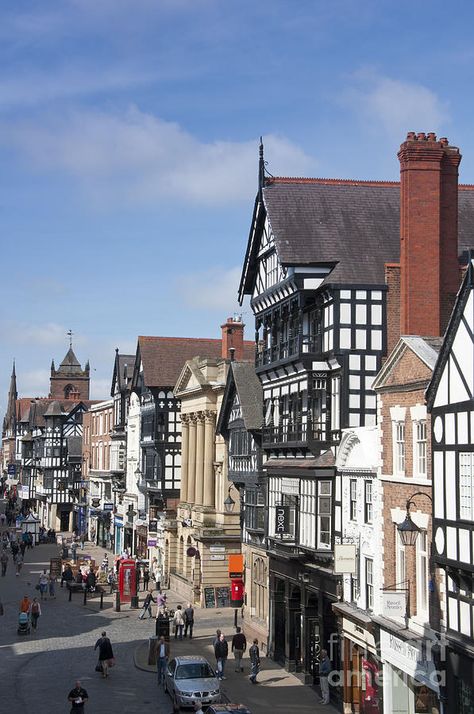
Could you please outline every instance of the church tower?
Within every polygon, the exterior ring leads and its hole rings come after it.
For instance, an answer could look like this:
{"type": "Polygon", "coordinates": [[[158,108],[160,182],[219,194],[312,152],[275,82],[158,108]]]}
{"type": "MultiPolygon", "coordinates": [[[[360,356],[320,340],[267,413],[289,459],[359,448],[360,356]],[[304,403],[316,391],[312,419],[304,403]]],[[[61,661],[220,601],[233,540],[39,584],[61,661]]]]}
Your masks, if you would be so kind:
{"type": "Polygon", "coordinates": [[[50,387],[49,397],[58,400],[71,400],[78,401],[89,400],[90,386],[90,369],[89,362],[87,362],[83,371],[72,347],[72,333],[69,331],[70,341],[70,348],[56,371],[53,359],[51,366],[50,387]]]}

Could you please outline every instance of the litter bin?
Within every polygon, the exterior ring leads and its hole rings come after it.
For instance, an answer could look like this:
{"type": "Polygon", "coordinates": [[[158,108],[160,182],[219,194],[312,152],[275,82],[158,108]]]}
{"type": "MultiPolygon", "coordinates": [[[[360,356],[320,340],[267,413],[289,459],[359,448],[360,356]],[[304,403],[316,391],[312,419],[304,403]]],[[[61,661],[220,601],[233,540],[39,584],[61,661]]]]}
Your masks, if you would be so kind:
{"type": "Polygon", "coordinates": [[[153,636],[148,639],[148,665],[156,665],[157,663],[158,639],[159,638],[155,636],[153,636]]]}
{"type": "Polygon", "coordinates": [[[135,595],[131,596],[130,608],[133,609],[138,609],[139,607],[139,599],[138,595],[135,595]]]}
{"type": "Polygon", "coordinates": [[[164,636],[165,640],[169,642],[170,636],[170,621],[168,617],[159,616],[156,620],[156,624],[155,628],[156,636],[159,637],[164,636]]]}

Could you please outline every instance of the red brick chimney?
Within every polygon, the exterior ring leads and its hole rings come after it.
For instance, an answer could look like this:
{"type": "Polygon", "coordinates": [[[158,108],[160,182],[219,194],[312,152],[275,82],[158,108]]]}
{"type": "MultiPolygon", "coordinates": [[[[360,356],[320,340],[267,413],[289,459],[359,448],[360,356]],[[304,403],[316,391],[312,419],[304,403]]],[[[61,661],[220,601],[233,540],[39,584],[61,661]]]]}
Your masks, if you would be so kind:
{"type": "Polygon", "coordinates": [[[458,263],[458,170],[461,156],[458,148],[449,146],[447,139],[442,138],[438,141],[434,133],[409,133],[398,154],[401,174],[400,221],[400,274],[400,329],[402,335],[438,336],[444,333],[460,283],[460,271],[458,263]]]}
{"type": "Polygon", "coordinates": [[[233,317],[228,317],[226,323],[221,325],[222,333],[222,357],[225,359],[235,358],[235,360],[243,360],[244,352],[243,353],[244,333],[244,325],[240,316],[235,316],[233,317]],[[233,349],[233,354],[229,351],[233,349]]]}

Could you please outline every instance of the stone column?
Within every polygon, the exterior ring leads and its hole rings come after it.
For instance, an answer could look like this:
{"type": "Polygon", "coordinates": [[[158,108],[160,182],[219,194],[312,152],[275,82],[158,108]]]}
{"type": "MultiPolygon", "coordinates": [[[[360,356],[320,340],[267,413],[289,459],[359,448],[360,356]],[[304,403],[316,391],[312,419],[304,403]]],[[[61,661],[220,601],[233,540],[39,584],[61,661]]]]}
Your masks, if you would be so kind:
{"type": "Polygon", "coordinates": [[[203,503],[205,507],[215,508],[215,489],[214,466],[215,444],[215,425],[216,413],[211,411],[205,411],[204,456],[204,488],[203,503]]]}
{"type": "Polygon", "coordinates": [[[180,498],[181,502],[188,503],[188,478],[189,438],[189,420],[187,415],[182,415],[181,418],[181,477],[180,498]]]}
{"type": "Polygon", "coordinates": [[[196,483],[195,500],[196,504],[201,505],[203,504],[204,474],[204,417],[203,413],[199,413],[197,419],[196,444],[196,483]]]}
{"type": "Polygon", "coordinates": [[[188,503],[194,504],[195,502],[196,459],[196,420],[195,415],[190,415],[189,420],[188,458],[188,468],[187,479],[188,483],[187,490],[187,495],[188,503]]]}

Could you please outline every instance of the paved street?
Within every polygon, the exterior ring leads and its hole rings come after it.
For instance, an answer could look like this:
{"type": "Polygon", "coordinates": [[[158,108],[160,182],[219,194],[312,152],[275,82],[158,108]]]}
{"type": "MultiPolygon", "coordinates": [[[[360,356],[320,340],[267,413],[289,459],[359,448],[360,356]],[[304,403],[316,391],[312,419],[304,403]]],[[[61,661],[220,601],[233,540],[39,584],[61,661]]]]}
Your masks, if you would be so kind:
{"type": "MultiPolygon", "coordinates": [[[[84,607],[82,595],[76,594],[68,603],[68,590],[57,588],[57,599],[43,602],[37,633],[22,637],[17,634],[18,604],[24,593],[32,597],[37,594],[34,587],[43,568],[49,566],[49,558],[58,554],[55,545],[41,545],[25,553],[25,562],[21,576],[16,577],[10,560],[6,577],[0,579],[0,594],[5,610],[0,629],[0,647],[2,667],[2,692],[8,691],[8,714],[57,714],[68,711],[67,695],[78,677],[89,694],[88,712],[123,712],[134,714],[152,711],[167,714],[171,712],[170,700],[157,685],[155,672],[146,664],[147,638],[154,633],[154,620],[137,621],[138,612],[124,605],[120,613],[115,613],[112,596],[105,597],[105,610],[99,611],[99,600],[93,599],[84,607]],[[108,680],[103,680],[94,670],[97,659],[92,647],[104,628],[112,640],[117,663],[108,680]]],[[[263,659],[259,685],[252,686],[245,675],[234,672],[233,660],[229,657],[223,691],[227,699],[247,704],[255,714],[300,712],[304,714],[333,711],[331,707],[320,706],[315,692],[269,660],[263,659]]],[[[213,664],[212,635],[218,626],[230,637],[232,633],[233,611],[197,610],[195,637],[192,642],[171,640],[172,654],[197,653],[206,655],[213,664]]],[[[86,551],[100,560],[104,550],[86,546],[86,551]]],[[[168,600],[171,606],[181,601],[170,591],[168,600]]]]}

